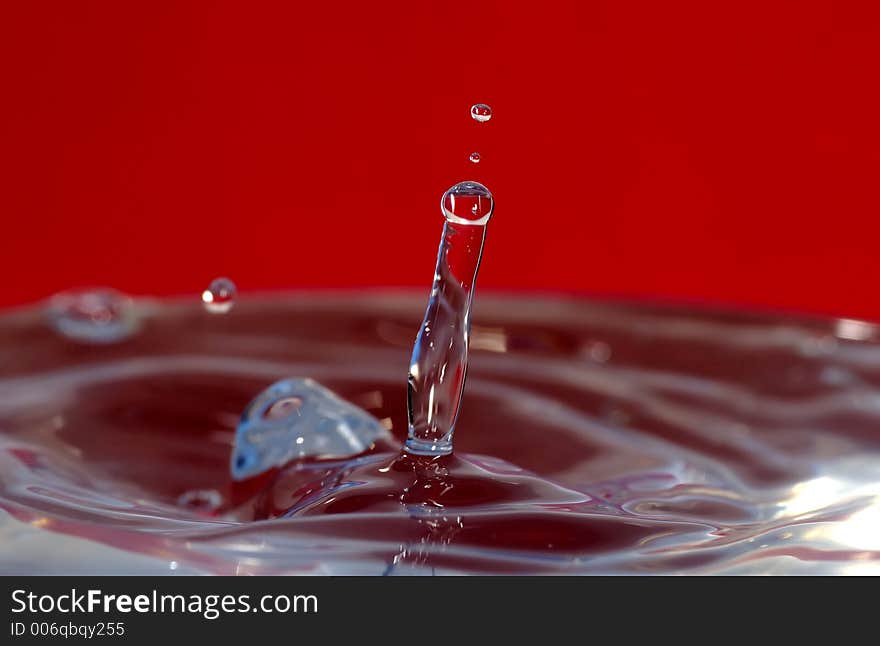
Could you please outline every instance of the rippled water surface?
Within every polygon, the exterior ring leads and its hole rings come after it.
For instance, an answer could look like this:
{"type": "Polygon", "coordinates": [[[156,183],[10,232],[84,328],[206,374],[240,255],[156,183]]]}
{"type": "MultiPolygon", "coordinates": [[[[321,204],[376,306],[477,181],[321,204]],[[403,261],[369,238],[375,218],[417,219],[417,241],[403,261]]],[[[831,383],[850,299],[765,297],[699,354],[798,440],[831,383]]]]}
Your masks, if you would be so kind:
{"type": "Polygon", "coordinates": [[[880,573],[880,345],[875,327],[862,321],[782,318],[569,300],[480,297],[475,307],[469,375],[452,459],[417,465],[395,457],[397,445],[383,445],[350,460],[305,460],[239,483],[230,479],[229,462],[238,419],[250,400],[278,378],[310,377],[376,417],[401,443],[406,435],[406,377],[410,351],[424,311],[424,294],[369,292],[280,296],[241,302],[227,315],[210,315],[197,303],[135,301],[129,331],[100,344],[80,330],[67,335],[41,307],[0,313],[0,571],[33,573],[412,574],[482,573],[880,573]]]}

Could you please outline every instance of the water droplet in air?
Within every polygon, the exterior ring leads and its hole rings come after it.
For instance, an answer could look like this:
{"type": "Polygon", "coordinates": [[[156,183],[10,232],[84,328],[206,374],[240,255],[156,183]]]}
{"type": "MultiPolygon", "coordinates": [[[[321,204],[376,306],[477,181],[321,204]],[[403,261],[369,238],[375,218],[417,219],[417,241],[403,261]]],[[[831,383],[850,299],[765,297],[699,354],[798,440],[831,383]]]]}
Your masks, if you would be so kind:
{"type": "Polygon", "coordinates": [[[494,200],[490,191],[480,183],[467,181],[455,185],[444,194],[441,203],[442,212],[448,221],[460,224],[485,224],[491,216],[494,208],[494,200]]]}
{"type": "Polygon", "coordinates": [[[193,490],[185,492],[179,496],[177,502],[178,506],[194,511],[203,513],[212,512],[219,508],[223,501],[222,495],[218,491],[210,489],[204,490],[193,490]]]}
{"type": "Polygon", "coordinates": [[[469,156],[469,160],[473,163],[479,163],[481,160],[481,155],[477,152],[472,152],[469,156]]]}
{"type": "Polygon", "coordinates": [[[485,104],[476,104],[471,107],[471,115],[473,119],[479,122],[486,122],[490,120],[492,116],[492,111],[491,107],[485,104]]]}
{"type": "Polygon", "coordinates": [[[237,291],[235,284],[229,278],[217,278],[211,282],[209,286],[202,294],[202,299],[205,309],[209,312],[215,314],[220,314],[227,313],[233,307],[237,291]]]}
{"type": "Polygon", "coordinates": [[[130,337],[137,329],[139,324],[131,298],[117,291],[109,288],[86,289],[59,293],[50,299],[47,308],[47,317],[53,328],[67,338],[88,343],[115,343],[130,337]]]}

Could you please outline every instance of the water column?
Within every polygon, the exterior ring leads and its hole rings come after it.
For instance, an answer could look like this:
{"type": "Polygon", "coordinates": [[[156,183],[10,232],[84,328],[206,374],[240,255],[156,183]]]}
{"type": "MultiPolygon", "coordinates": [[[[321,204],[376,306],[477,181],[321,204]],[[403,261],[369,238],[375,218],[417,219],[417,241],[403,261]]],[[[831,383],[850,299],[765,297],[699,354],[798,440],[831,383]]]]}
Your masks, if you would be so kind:
{"type": "Polygon", "coordinates": [[[431,294],[423,322],[416,339],[410,364],[408,383],[408,437],[405,450],[414,454],[437,456],[451,453],[454,428],[458,417],[467,369],[471,305],[486,233],[486,226],[493,212],[494,200],[489,190],[481,184],[469,181],[456,184],[445,193],[440,204],[445,220],[431,294]]]}

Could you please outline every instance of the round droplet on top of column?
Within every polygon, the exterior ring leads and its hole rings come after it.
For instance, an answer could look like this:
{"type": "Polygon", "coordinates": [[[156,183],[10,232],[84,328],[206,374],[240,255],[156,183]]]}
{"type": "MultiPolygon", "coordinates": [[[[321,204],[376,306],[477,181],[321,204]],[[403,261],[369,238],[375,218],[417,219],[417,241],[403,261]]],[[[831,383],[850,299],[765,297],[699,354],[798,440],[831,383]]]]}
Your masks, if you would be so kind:
{"type": "Polygon", "coordinates": [[[469,156],[469,160],[473,163],[478,163],[481,161],[481,157],[480,153],[476,152],[472,152],[469,156]]]}
{"type": "Polygon", "coordinates": [[[483,225],[487,223],[492,214],[494,207],[494,200],[490,191],[483,185],[477,182],[465,181],[455,185],[445,192],[441,201],[441,209],[445,218],[452,223],[471,225],[483,225]]]}

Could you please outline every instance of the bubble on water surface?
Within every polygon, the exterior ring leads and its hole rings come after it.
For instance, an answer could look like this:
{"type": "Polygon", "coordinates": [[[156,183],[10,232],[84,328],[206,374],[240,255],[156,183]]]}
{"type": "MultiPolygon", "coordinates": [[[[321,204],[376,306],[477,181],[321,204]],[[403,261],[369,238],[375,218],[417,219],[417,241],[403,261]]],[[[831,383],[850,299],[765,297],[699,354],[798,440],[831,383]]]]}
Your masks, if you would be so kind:
{"type": "Polygon", "coordinates": [[[221,314],[226,313],[231,310],[234,304],[237,293],[237,289],[234,283],[228,278],[223,277],[215,279],[211,282],[207,289],[203,291],[201,298],[205,308],[209,312],[215,314],[221,314]]]}
{"type": "Polygon", "coordinates": [[[479,103],[472,106],[471,109],[471,115],[473,119],[481,123],[489,121],[492,116],[492,108],[486,104],[479,103]]]}
{"type": "Polygon", "coordinates": [[[74,290],[57,294],[49,300],[46,312],[49,323],[57,332],[70,339],[86,343],[105,344],[116,343],[127,339],[137,330],[139,323],[132,301],[128,296],[110,288],[93,288],[95,289],[74,290]]]}

